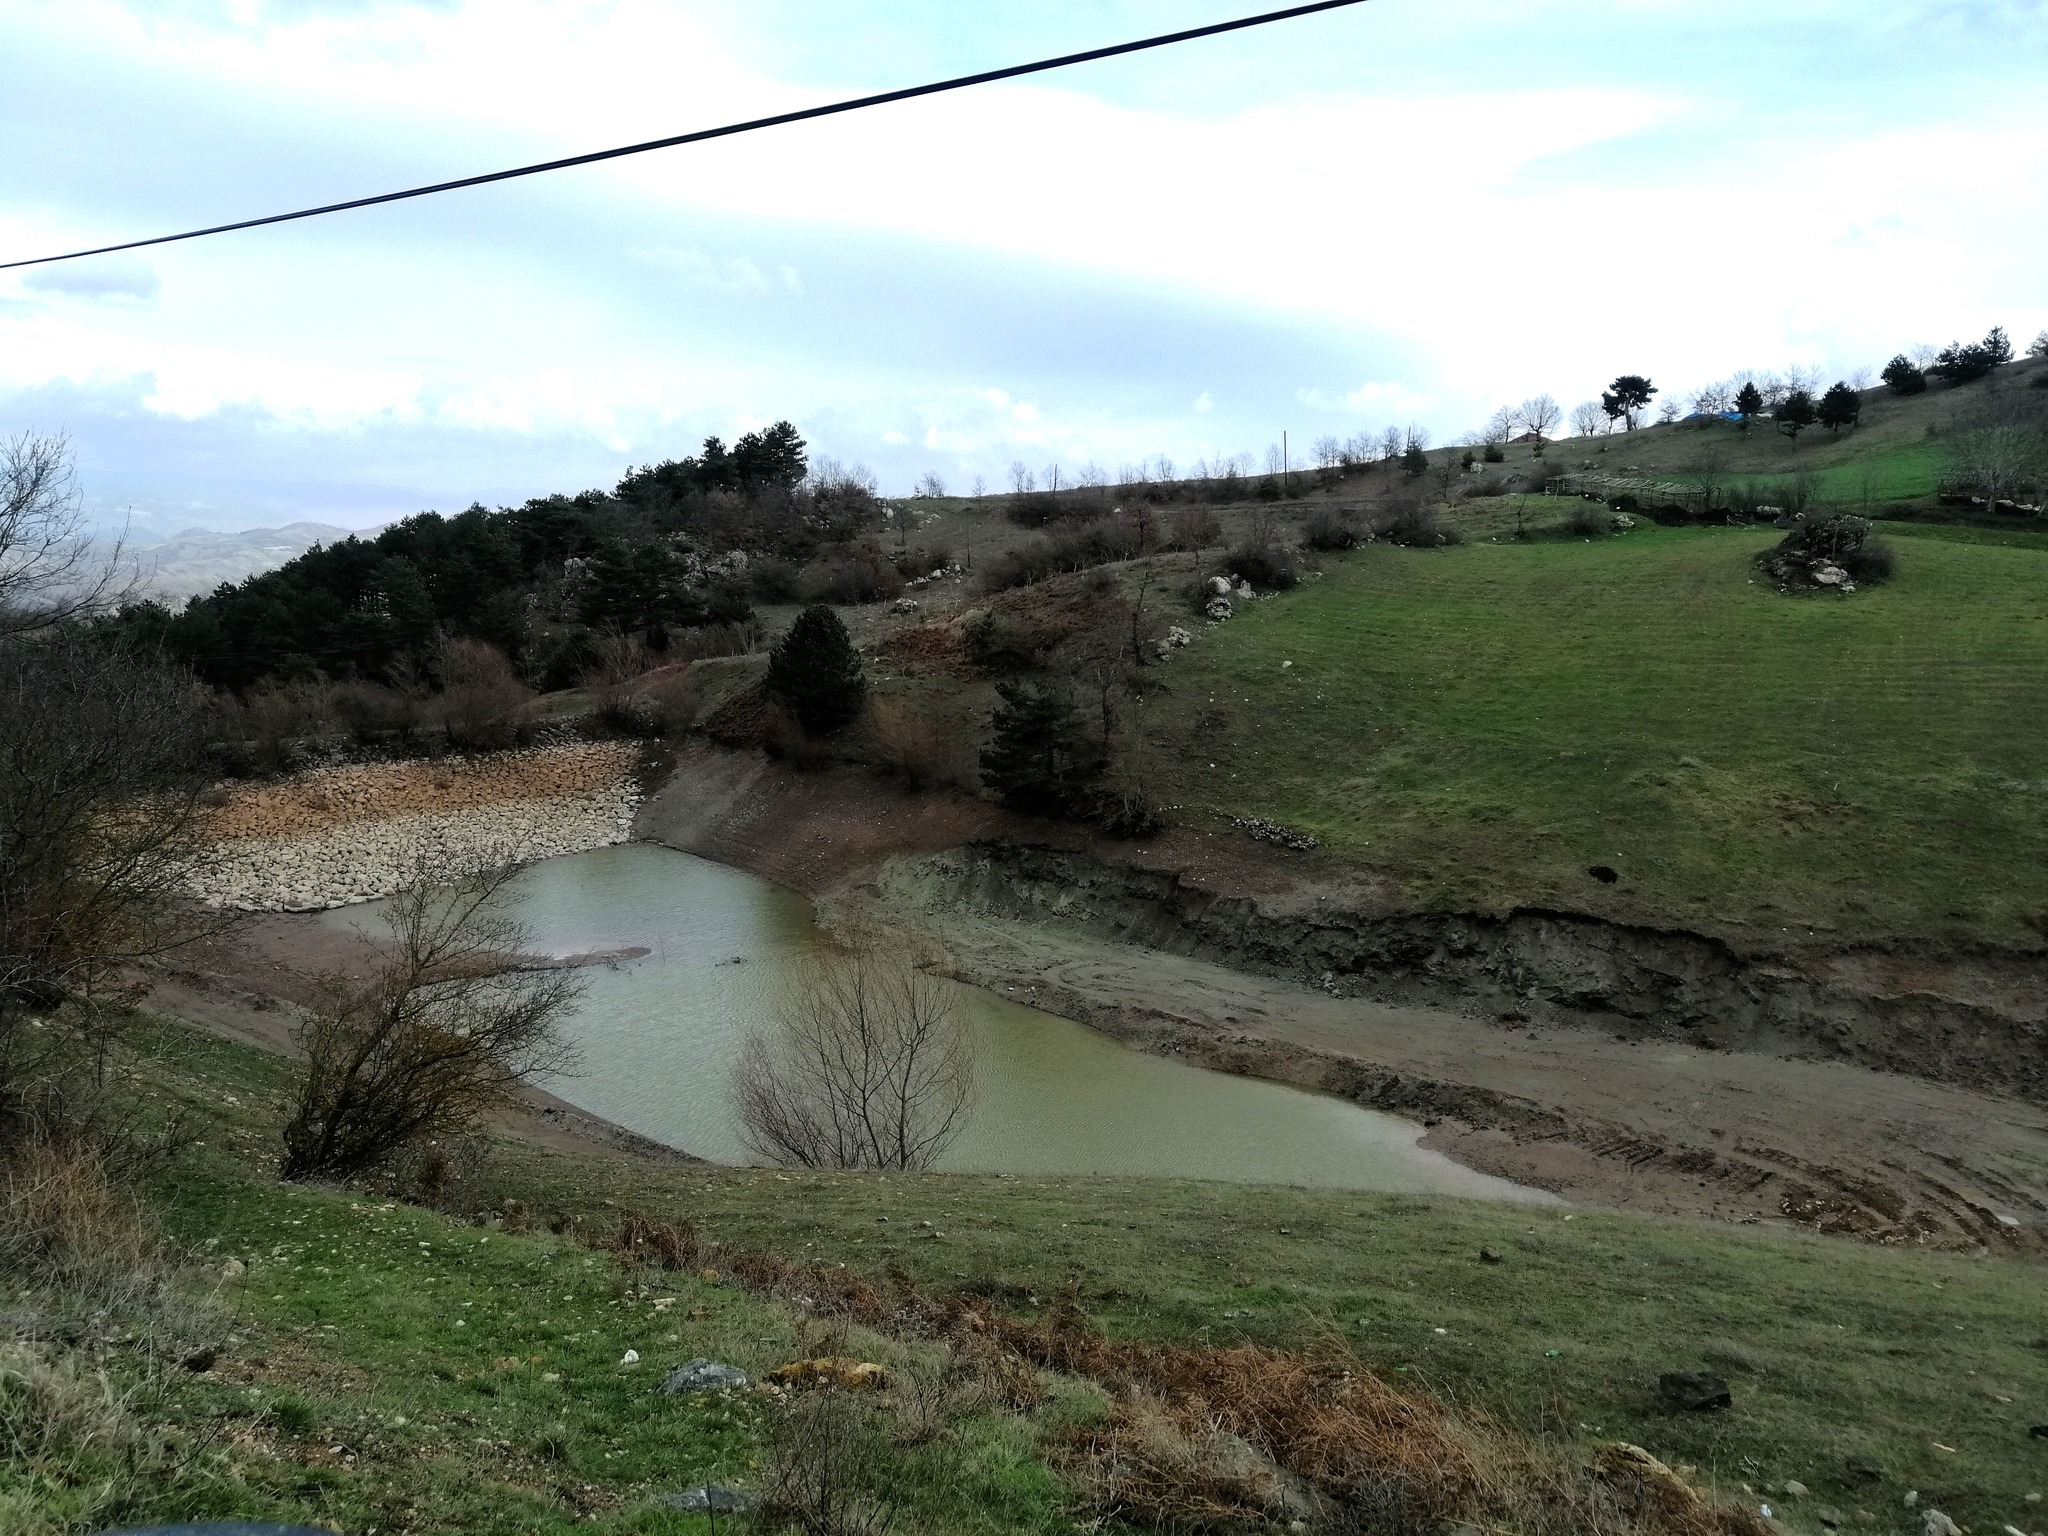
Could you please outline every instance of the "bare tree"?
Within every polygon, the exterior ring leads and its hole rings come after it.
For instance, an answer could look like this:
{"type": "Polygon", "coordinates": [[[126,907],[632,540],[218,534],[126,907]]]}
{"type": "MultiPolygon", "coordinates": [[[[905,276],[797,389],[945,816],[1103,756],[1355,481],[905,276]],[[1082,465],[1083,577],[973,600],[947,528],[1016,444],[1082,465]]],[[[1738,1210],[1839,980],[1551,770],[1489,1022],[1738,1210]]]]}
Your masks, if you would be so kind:
{"type": "Polygon", "coordinates": [[[1954,488],[1983,496],[1987,511],[1996,512],[2000,501],[2018,501],[2028,490],[2039,487],[2048,476],[2048,411],[2021,395],[2012,393],[1991,397],[1967,417],[1962,428],[1949,440],[1946,479],[1954,488]]]}
{"type": "Polygon", "coordinates": [[[62,633],[0,642],[0,1141],[49,1130],[53,1122],[94,1114],[107,1052],[126,1015],[100,1006],[108,976],[119,968],[166,952],[208,931],[215,924],[180,898],[201,857],[199,798],[208,780],[206,702],[189,678],[62,633]]]}
{"type": "Polygon", "coordinates": [[[1013,494],[1020,496],[1036,489],[1036,477],[1029,467],[1021,461],[1014,461],[1010,468],[1009,476],[1013,494]]]}
{"type": "Polygon", "coordinates": [[[1590,437],[1598,434],[1609,422],[1599,402],[1588,400],[1576,406],[1571,413],[1570,421],[1573,432],[1579,437],[1590,437]]]}
{"type": "Polygon", "coordinates": [[[1524,401],[1513,412],[1514,423],[1521,426],[1534,436],[1536,448],[1540,451],[1546,440],[1563,420],[1563,413],[1554,398],[1547,393],[1524,401]]]}
{"type": "Polygon", "coordinates": [[[944,480],[934,471],[927,471],[917,483],[914,494],[921,498],[933,499],[945,497],[946,491],[944,480]]]}
{"type": "Polygon", "coordinates": [[[1405,445],[1402,433],[1398,427],[1390,425],[1382,431],[1379,440],[1379,454],[1382,462],[1391,464],[1398,461],[1402,455],[1405,445]]]}
{"type": "Polygon", "coordinates": [[[1492,413],[1481,433],[1481,444],[1504,447],[1515,434],[1517,423],[1517,407],[1503,406],[1492,413]]]}
{"type": "Polygon", "coordinates": [[[1709,516],[1725,492],[1728,480],[1727,457],[1725,450],[1717,443],[1709,441],[1694,457],[1686,470],[1701,498],[1701,512],[1709,516]]]}
{"type": "Polygon", "coordinates": [[[24,432],[0,441],[0,639],[43,631],[101,609],[122,595],[120,546],[108,553],[96,547],[79,497],[69,442],[61,436],[24,432]]]}
{"type": "Polygon", "coordinates": [[[981,501],[987,493],[987,483],[985,477],[977,474],[972,485],[972,494],[977,502],[981,501]]]}
{"type": "Polygon", "coordinates": [[[748,1039],[735,1074],[736,1095],[748,1145],[763,1160],[783,1166],[915,1170],[928,1168],[965,1127],[973,1098],[973,1067],[955,993],[949,985],[865,943],[846,952],[816,957],[801,965],[784,988],[775,1024],[748,1039]]]}
{"type": "Polygon", "coordinates": [[[571,1068],[575,1052],[560,1029],[583,989],[573,970],[534,967],[522,959],[528,935],[502,912],[504,889],[515,871],[505,867],[466,875],[450,886],[432,886],[424,874],[391,900],[386,911],[390,957],[367,981],[329,980],[324,1005],[314,1010],[295,1035],[306,1061],[284,1137],[283,1178],[344,1177],[362,1173],[421,1140],[472,1131],[487,1114],[510,1103],[523,1083],[571,1068]]]}

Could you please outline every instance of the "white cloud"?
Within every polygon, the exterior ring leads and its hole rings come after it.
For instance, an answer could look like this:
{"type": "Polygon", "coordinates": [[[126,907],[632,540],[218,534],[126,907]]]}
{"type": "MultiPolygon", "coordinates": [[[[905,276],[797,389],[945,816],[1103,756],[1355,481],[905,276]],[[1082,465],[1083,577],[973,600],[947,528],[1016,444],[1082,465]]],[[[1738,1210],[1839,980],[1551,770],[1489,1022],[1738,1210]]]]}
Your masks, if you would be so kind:
{"type": "MultiPolygon", "coordinates": [[[[770,293],[774,287],[767,275],[745,256],[714,257],[696,249],[665,246],[648,248],[636,248],[629,253],[636,260],[670,273],[679,278],[686,289],[701,293],[730,295],[770,293]]],[[[784,285],[795,292],[793,269],[782,267],[784,285]]]]}
{"type": "Polygon", "coordinates": [[[148,262],[128,256],[108,256],[30,269],[20,276],[21,287],[30,292],[103,302],[149,303],[155,300],[161,291],[161,281],[155,269],[148,262]]]}

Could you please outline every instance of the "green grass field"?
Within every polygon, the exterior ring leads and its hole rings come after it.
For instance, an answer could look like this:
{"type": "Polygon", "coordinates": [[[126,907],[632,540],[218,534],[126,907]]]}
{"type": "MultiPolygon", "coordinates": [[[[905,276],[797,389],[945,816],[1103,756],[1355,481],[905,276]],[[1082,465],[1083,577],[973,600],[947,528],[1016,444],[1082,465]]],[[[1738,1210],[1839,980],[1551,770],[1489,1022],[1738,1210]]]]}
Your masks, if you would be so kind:
{"type": "MultiPolygon", "coordinates": [[[[709,1237],[878,1275],[893,1261],[933,1292],[962,1286],[1027,1315],[1069,1281],[1110,1334],[1157,1341],[1305,1345],[1335,1329],[1371,1367],[1575,1448],[1619,1437],[1698,1468],[1731,1498],[1746,1484],[1796,1531],[1819,1532],[1817,1510],[1830,1505],[1873,1532],[1917,1532],[1908,1490],[1979,1530],[2042,1531],[2048,1454],[2027,1429],[2048,1418],[2048,1334],[2039,1270],[2019,1264],[1551,1208],[1165,1181],[822,1175],[654,1166],[500,1144],[456,1198],[483,1212],[516,1198],[536,1213],[610,1222],[615,1201],[696,1222],[709,1237]],[[1725,1415],[1672,1415],[1655,1401],[1657,1374],[1710,1368],[1731,1381],[1737,1405],[1725,1415]],[[1790,1503],[1774,1491],[1793,1478],[1812,1494],[1790,1503]],[[1850,1471],[1852,1457],[1882,1469],[1875,1479],[1850,1471]]],[[[214,1372],[190,1379],[163,1413],[209,1461],[207,1475],[148,1490],[127,1514],[155,1519],[259,1514],[367,1531],[704,1531],[706,1521],[661,1510],[657,1495],[710,1478],[748,1483],[762,1454],[762,1410],[749,1400],[659,1398],[652,1390],[668,1366],[703,1353],[759,1371],[815,1342],[820,1326],[722,1283],[666,1274],[653,1287],[563,1238],[516,1236],[387,1201],[269,1183],[284,1067],[277,1059],[166,1027],[153,1043],[146,1093],[202,1115],[207,1144],[160,1193],[180,1239],[250,1260],[249,1276],[224,1294],[236,1340],[214,1372]]],[[[985,1532],[1072,1529],[1070,1496],[1043,1460],[1059,1428],[1095,1410],[1087,1393],[1067,1393],[1033,1415],[972,1418],[900,1460],[908,1529],[985,1532]]],[[[916,1351],[866,1336],[852,1347],[893,1363],[916,1351]]]]}
{"type": "Polygon", "coordinates": [[[1378,545],[1328,560],[1324,574],[1294,593],[1250,604],[1173,663],[1169,695],[1149,707],[1165,799],[1189,813],[1259,814],[1302,829],[1403,882],[1413,900],[1448,906],[1564,902],[1675,918],[2030,939],[2021,918],[2048,909],[2048,550],[1900,527],[1896,580],[1846,597],[1788,598],[1753,580],[1752,557],[1777,536],[1768,531],[1644,528],[1601,541],[1507,540],[1423,552],[1378,545]],[[1596,863],[1622,871],[1612,891],[1584,872],[1596,863]]]}

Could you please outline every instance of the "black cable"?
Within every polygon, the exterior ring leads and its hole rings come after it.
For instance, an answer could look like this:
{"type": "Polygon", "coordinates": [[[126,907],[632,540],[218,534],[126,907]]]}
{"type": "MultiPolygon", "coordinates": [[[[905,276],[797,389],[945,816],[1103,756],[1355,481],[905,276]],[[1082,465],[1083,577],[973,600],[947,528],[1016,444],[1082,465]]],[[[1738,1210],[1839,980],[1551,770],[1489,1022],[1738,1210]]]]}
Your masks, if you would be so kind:
{"type": "Polygon", "coordinates": [[[1035,62],[694,132],[415,188],[183,232],[44,257],[0,263],[1,271],[187,240],[405,200],[780,126],[1178,44],[1359,4],[1366,0],[1318,0],[1281,10],[1035,62]]]}

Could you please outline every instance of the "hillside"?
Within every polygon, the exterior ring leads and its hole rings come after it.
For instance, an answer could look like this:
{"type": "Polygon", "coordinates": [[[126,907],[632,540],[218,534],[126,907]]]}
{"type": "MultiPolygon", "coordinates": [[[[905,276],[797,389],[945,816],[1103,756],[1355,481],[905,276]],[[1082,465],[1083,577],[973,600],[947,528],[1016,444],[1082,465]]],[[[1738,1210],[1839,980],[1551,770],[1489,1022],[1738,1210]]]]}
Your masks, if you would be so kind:
{"type": "MultiPolygon", "coordinates": [[[[1344,1351],[1399,1389],[1529,1437],[1542,1455],[1581,1465],[1616,1438],[1639,1443],[1736,1505],[1770,1505],[1783,1530],[1918,1531],[1920,1507],[1937,1507],[1977,1529],[2039,1529],[2041,1480],[2027,1431],[2048,1401],[2048,1354],[2032,1267],[1571,1211],[1178,1183],[800,1175],[694,1168],[500,1141],[471,1149],[441,1200],[455,1220],[366,1192],[281,1187],[268,1180],[284,1069],[276,1058],[172,1030],[151,1040],[138,1089],[145,1118],[178,1108],[199,1116],[203,1145],[159,1191],[172,1234],[230,1268],[204,1367],[175,1372],[116,1412],[143,1438],[140,1463],[102,1449],[57,1447],[0,1471],[12,1530],[56,1531],[72,1520],[264,1517],[368,1531],[707,1530],[660,1499],[708,1480],[756,1489],[776,1462],[774,1401],[749,1393],[667,1398],[654,1391],[671,1367],[701,1355],[759,1372],[821,1348],[853,1351],[898,1373],[857,1477],[896,1499],[900,1528],[957,1531],[1067,1530],[1094,1506],[1072,1428],[1101,1423],[1109,1400],[1091,1379],[1041,1371],[1036,1406],[1006,1407],[980,1389],[940,1395],[935,1434],[915,1381],[955,1380],[963,1357],[891,1324],[862,1327],[735,1276],[767,1274],[762,1249],[833,1275],[840,1262],[879,1281],[891,1265],[921,1291],[1044,1320],[1064,1285],[1113,1341],[1344,1351]],[[687,1273],[610,1255],[622,1205],[690,1223],[724,1247],[687,1273]],[[1713,1369],[1732,1383],[1735,1407],[1719,1414],[1679,1414],[1657,1403],[1658,1373],[1713,1369]]],[[[146,1361],[116,1352],[108,1365],[125,1387],[146,1361]]]]}

